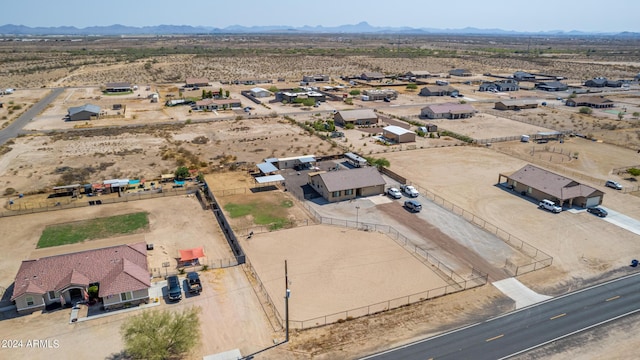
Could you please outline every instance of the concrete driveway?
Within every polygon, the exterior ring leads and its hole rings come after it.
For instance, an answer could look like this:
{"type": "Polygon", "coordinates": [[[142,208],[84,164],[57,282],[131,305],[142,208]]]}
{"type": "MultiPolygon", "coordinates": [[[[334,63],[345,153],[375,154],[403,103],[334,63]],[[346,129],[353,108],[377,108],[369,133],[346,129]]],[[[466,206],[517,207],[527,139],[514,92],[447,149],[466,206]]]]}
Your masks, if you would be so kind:
{"type": "Polygon", "coordinates": [[[640,220],[635,219],[630,217],[611,209],[600,206],[608,212],[608,216],[601,219],[638,235],[640,235],[640,220]]]}

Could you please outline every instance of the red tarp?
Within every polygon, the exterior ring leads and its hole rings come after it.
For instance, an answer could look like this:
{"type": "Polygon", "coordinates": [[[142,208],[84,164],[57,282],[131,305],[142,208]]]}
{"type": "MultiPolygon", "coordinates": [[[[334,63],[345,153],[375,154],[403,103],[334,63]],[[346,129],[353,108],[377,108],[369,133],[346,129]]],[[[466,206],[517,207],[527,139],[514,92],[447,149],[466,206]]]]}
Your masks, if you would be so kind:
{"type": "Polygon", "coordinates": [[[203,248],[201,246],[200,248],[196,248],[184,250],[179,250],[180,254],[180,261],[185,262],[183,261],[188,261],[197,259],[205,256],[203,252],[203,248]]]}

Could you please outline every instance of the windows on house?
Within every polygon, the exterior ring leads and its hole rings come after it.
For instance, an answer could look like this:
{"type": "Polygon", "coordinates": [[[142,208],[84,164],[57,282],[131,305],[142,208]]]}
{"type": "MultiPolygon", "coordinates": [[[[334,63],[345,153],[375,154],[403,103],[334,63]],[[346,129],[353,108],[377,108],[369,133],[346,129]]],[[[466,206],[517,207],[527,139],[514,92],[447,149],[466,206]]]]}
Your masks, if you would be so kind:
{"type": "Polygon", "coordinates": [[[352,195],[353,193],[353,189],[349,189],[345,190],[345,195],[352,195]]]}
{"type": "Polygon", "coordinates": [[[54,301],[52,300],[57,300],[57,297],[55,291],[49,291],[48,294],[49,300],[54,301]]]}
{"type": "Polygon", "coordinates": [[[336,192],[332,192],[332,197],[340,197],[340,193],[342,192],[338,191],[334,191],[336,192]]]}
{"type": "Polygon", "coordinates": [[[31,296],[29,296],[25,298],[26,304],[28,306],[33,306],[34,304],[34,298],[31,296]]]}
{"type": "Polygon", "coordinates": [[[130,292],[124,292],[120,294],[121,301],[125,301],[133,299],[132,298],[132,293],[130,292]]]}

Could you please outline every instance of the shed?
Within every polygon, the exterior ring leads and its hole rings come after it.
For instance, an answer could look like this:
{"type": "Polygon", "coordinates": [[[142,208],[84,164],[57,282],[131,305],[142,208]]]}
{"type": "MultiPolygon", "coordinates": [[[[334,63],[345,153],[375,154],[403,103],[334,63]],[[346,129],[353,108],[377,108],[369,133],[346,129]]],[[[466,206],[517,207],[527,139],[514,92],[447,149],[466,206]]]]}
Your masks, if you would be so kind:
{"type": "Polygon", "coordinates": [[[400,143],[415,142],[416,138],[416,133],[398,126],[391,125],[383,128],[383,137],[392,141],[396,143],[400,143]]]}
{"type": "Polygon", "coordinates": [[[126,82],[113,82],[111,83],[106,83],[105,86],[105,92],[108,93],[113,93],[128,92],[132,91],[132,88],[130,83],[126,82]]]}
{"type": "Polygon", "coordinates": [[[271,96],[271,92],[263,88],[259,87],[255,87],[250,90],[251,95],[257,98],[261,98],[271,96]]]}

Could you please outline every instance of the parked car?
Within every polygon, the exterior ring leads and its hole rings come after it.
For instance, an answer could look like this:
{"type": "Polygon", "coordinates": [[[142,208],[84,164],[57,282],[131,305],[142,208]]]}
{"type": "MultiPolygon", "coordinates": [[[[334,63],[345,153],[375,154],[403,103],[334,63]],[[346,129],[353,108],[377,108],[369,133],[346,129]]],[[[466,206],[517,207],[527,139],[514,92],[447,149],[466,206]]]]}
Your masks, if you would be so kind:
{"type": "Polygon", "coordinates": [[[422,208],[422,204],[415,200],[408,200],[404,202],[404,207],[406,208],[412,212],[420,212],[422,208]]]}
{"type": "Polygon", "coordinates": [[[401,191],[405,193],[408,196],[414,198],[419,196],[419,192],[411,185],[401,185],[401,191]]]}
{"type": "Polygon", "coordinates": [[[550,211],[554,213],[559,213],[562,211],[562,207],[561,207],[557,205],[552,201],[547,199],[543,199],[539,204],[539,208],[542,208],[546,210],[550,211]]]}
{"type": "Polygon", "coordinates": [[[402,195],[399,189],[392,187],[387,190],[387,194],[391,197],[396,199],[400,199],[402,196],[402,195]]]}
{"type": "Polygon", "coordinates": [[[182,290],[179,281],[178,276],[174,275],[167,277],[168,298],[172,301],[177,301],[181,300],[182,296],[182,290]]]}
{"type": "Polygon", "coordinates": [[[606,187],[609,187],[618,190],[622,190],[622,188],[623,188],[621,184],[615,181],[611,180],[607,180],[605,184],[606,187]]]}
{"type": "Polygon", "coordinates": [[[189,288],[188,289],[191,294],[195,293],[199,294],[201,292],[202,288],[201,282],[199,276],[197,272],[188,272],[186,276],[189,288]]]}
{"type": "Polygon", "coordinates": [[[587,212],[588,212],[600,217],[606,217],[608,214],[609,213],[605,210],[599,207],[589,207],[591,208],[587,208],[587,212]]]}

